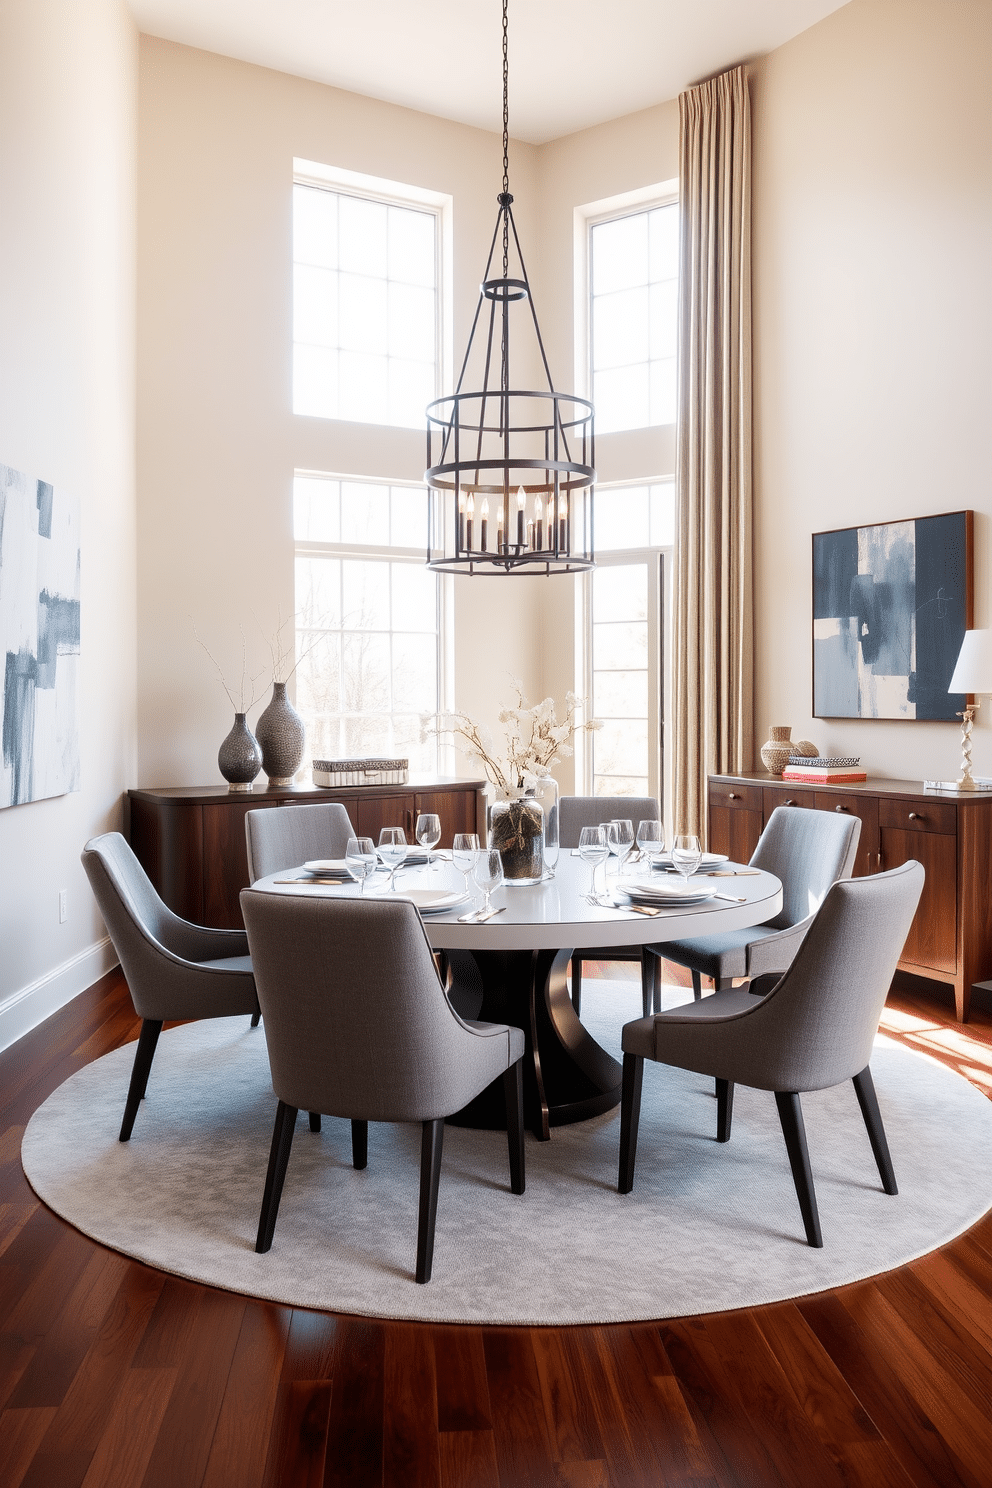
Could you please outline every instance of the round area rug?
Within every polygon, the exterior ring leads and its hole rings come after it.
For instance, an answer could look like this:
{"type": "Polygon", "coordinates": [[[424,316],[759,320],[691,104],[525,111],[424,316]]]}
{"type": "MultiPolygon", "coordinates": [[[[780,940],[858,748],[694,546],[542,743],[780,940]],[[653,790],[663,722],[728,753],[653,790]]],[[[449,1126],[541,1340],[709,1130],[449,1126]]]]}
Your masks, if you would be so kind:
{"type": "MultiPolygon", "coordinates": [[[[129,1144],[117,1140],[135,1045],[112,1052],[73,1076],[32,1116],[22,1143],[23,1168],[36,1192],[52,1209],[92,1238],[147,1263],[199,1282],[303,1307],[394,1318],[497,1324],[590,1324],[680,1316],[755,1305],[841,1285],[897,1266],[950,1240],[992,1207],[992,1103],[946,1066],[880,1038],[871,1064],[901,1193],[884,1195],[851,1083],[802,1098],[824,1238],[822,1251],[807,1247],[773,1095],[737,1087],[731,1143],[715,1142],[716,1104],[710,1079],[647,1063],[634,1190],[617,1195],[619,1112],[553,1131],[550,1143],[526,1140],[527,1193],[511,1195],[504,1134],[446,1128],[432,1282],[414,1283],[420,1128],[370,1125],[368,1169],[352,1169],[349,1122],[324,1117],[322,1134],[312,1134],[301,1112],[271,1252],[260,1257],[253,1250],[276,1102],[269,1079],[264,1031],[239,1018],[190,1024],[162,1034],[148,1089],[129,1144]]],[[[639,984],[590,980],[583,983],[583,1022],[616,1054],[623,1022],[639,1014],[639,984]]]]}

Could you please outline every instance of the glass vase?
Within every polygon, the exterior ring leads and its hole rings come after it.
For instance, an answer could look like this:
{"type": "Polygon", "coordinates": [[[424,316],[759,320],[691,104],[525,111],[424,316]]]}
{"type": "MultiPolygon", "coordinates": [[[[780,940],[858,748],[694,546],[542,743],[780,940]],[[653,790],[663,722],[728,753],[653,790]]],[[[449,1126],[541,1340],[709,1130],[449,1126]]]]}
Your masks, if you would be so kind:
{"type": "Polygon", "coordinates": [[[503,865],[504,879],[507,885],[525,886],[540,883],[544,874],[544,814],[542,806],[533,794],[522,791],[499,792],[488,807],[488,845],[499,850],[503,865]]]}
{"type": "Polygon", "coordinates": [[[534,788],[534,797],[541,804],[544,814],[544,863],[547,877],[554,878],[559,856],[560,841],[559,832],[559,789],[557,780],[549,775],[538,780],[534,788]]]}

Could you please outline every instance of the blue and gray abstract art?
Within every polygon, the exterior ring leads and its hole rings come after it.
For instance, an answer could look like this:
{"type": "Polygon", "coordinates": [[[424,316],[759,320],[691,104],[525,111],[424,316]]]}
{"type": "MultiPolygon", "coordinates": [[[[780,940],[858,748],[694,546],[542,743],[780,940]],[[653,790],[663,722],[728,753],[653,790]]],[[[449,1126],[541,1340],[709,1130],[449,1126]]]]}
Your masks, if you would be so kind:
{"type": "Polygon", "coordinates": [[[80,644],[80,555],[78,502],[65,497],[51,485],[0,464],[0,656],[4,658],[2,708],[2,758],[0,770],[0,808],[79,790],[79,737],[77,713],[77,687],[80,644]]]}
{"type": "Polygon", "coordinates": [[[970,571],[967,513],[959,512],[912,520],[813,534],[813,642],[814,716],[829,718],[952,720],[965,708],[965,696],[947,691],[967,625],[970,571]]]}

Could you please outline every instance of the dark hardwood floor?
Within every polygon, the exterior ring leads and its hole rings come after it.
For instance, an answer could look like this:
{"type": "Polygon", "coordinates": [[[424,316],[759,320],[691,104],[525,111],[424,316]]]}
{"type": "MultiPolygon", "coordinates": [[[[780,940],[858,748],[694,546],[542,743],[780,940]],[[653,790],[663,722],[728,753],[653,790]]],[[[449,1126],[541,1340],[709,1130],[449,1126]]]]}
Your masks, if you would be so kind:
{"type": "MultiPolygon", "coordinates": [[[[90,1242],[38,1203],[20,1171],[19,1138],[32,1111],[69,1073],[138,1032],[123,980],[114,973],[0,1058],[0,1488],[307,1488],[311,1485],[483,1488],[769,1485],[976,1488],[992,1486],[992,1217],[930,1257],[873,1280],[795,1302],[669,1322],[567,1329],[515,1329],[413,1325],[297,1311],[194,1285],[148,1269],[90,1242]]],[[[966,1029],[955,1025],[946,992],[904,978],[889,999],[885,1030],[955,1066],[992,1094],[992,1015],[978,1007],[966,1029]]]]}

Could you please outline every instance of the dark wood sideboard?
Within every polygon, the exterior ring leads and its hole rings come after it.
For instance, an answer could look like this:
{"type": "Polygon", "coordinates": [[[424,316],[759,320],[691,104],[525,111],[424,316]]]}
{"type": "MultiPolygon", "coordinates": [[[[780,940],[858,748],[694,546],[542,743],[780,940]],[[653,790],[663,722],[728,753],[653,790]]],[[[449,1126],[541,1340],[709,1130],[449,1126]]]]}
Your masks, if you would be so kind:
{"type": "Polygon", "coordinates": [[[224,928],[242,927],[238,893],[249,884],[244,817],[251,810],[336,801],[345,806],[358,833],[377,840],[381,826],[403,826],[411,843],[417,814],[425,810],[440,816],[442,831],[441,846],[450,846],[455,833],[484,831],[484,782],[444,779],[386,786],[258,788],[250,792],[231,792],[221,787],[132,789],[125,798],[125,832],[136,854],[162,898],[176,914],[195,923],[224,928]]]}
{"type": "Polygon", "coordinates": [[[922,783],[871,778],[864,782],[832,786],[785,782],[758,771],[735,776],[709,776],[709,848],[739,861],[747,861],[771,812],[780,805],[849,813],[861,817],[862,827],[855,870],[857,876],[893,868],[912,858],[921,862],[927,872],[923,894],[899,964],[902,969],[953,986],[958,1021],[967,1022],[972,985],[992,976],[992,791],[957,795],[925,792],[922,783]]]}

